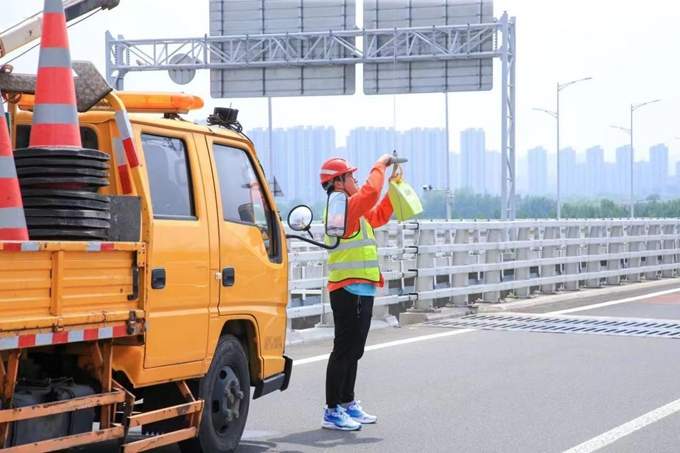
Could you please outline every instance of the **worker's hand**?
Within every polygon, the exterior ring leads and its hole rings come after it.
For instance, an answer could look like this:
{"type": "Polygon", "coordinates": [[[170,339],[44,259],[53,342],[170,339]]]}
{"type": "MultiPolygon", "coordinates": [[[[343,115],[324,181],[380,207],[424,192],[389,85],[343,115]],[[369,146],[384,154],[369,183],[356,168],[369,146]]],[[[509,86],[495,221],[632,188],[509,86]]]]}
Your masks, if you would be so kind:
{"type": "Polygon", "coordinates": [[[389,154],[384,154],[378,159],[377,163],[381,163],[382,164],[386,167],[390,166],[393,162],[393,156],[389,154]]]}

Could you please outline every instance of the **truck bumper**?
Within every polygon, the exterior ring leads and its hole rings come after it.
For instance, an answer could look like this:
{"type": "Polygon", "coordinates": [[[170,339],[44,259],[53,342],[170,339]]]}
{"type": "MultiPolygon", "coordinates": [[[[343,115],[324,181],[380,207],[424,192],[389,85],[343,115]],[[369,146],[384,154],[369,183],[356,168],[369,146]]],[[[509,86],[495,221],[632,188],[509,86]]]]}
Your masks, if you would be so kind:
{"type": "Polygon", "coordinates": [[[283,391],[287,389],[291,378],[293,361],[292,359],[284,355],[285,364],[283,372],[260,381],[255,384],[255,390],[252,398],[255,399],[273,392],[277,390],[283,391]]]}

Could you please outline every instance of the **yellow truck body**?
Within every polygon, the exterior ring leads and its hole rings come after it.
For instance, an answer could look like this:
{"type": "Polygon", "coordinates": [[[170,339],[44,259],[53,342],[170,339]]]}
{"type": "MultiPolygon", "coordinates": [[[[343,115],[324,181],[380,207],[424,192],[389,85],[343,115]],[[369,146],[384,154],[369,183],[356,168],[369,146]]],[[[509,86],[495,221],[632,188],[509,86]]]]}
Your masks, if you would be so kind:
{"type": "MultiPolygon", "coordinates": [[[[48,241],[0,244],[0,373],[41,351],[51,354],[80,354],[87,337],[79,345],[64,341],[45,342],[45,338],[70,338],[68,332],[95,332],[93,340],[111,339],[110,375],[117,380],[107,390],[126,392],[128,406],[143,397],[150,406],[155,391],[167,389],[168,383],[176,383],[191,413],[197,413],[199,402],[203,416],[188,417],[189,428],[170,430],[150,445],[156,446],[194,438],[193,451],[230,451],[233,442],[216,447],[204,439],[222,428],[204,426],[210,423],[209,411],[201,403],[217,362],[224,361],[225,338],[239,343],[245,354],[250,382],[241,384],[255,387],[255,397],[287,387],[293,361],[284,356],[288,275],[285,233],[253,145],[245,135],[228,129],[195,124],[178,118],[177,96],[120,93],[117,97],[134,110],[156,112],[129,115],[138,159],[133,196],[140,197],[141,213],[139,241],[124,242],[48,241]]],[[[100,194],[123,195],[117,160],[114,141],[118,134],[114,111],[104,106],[79,115],[84,144],[107,153],[110,157],[109,186],[101,189],[100,194]]],[[[32,115],[26,95],[13,109],[12,134],[16,148],[25,147],[32,115]]],[[[128,426],[159,422],[158,405],[145,418],[122,420],[126,434],[128,426]]],[[[5,379],[0,391],[11,408],[11,384],[5,379]]],[[[0,436],[9,432],[0,410],[0,436]]],[[[145,445],[135,445],[123,451],[143,451],[145,445]]],[[[114,438],[118,431],[105,435],[114,438]]]]}

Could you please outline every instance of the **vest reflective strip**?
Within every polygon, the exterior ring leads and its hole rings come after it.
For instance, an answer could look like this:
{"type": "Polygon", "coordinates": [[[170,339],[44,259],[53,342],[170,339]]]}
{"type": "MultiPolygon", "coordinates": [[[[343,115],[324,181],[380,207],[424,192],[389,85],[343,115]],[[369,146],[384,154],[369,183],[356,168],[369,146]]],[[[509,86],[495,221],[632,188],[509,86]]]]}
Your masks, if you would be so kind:
{"type": "Polygon", "coordinates": [[[366,269],[376,268],[379,266],[379,262],[376,260],[372,261],[348,262],[343,262],[331,264],[327,265],[330,271],[337,270],[343,270],[366,269]]]}
{"type": "Polygon", "coordinates": [[[336,251],[340,251],[347,250],[355,248],[360,248],[366,246],[374,245],[377,246],[377,242],[372,239],[362,239],[357,241],[343,242],[336,248],[332,250],[336,251]]]}

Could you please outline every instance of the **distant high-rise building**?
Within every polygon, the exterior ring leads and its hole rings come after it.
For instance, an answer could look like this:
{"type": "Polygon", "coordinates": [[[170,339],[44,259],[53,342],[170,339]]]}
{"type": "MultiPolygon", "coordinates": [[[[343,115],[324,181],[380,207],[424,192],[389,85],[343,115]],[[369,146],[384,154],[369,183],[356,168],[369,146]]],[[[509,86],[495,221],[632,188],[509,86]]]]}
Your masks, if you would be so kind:
{"type": "Polygon", "coordinates": [[[645,198],[650,195],[652,183],[651,178],[650,165],[648,161],[639,161],[635,162],[634,171],[634,199],[639,200],[645,198]]]}
{"type": "Polygon", "coordinates": [[[598,146],[594,146],[586,150],[586,185],[585,189],[590,196],[596,196],[600,195],[604,192],[603,188],[604,162],[604,151],[602,147],[598,146]]]}
{"type": "Polygon", "coordinates": [[[572,196],[578,192],[578,188],[576,184],[576,170],[577,160],[576,151],[572,148],[564,148],[560,150],[560,191],[561,198],[572,196]]]}
{"type": "Polygon", "coordinates": [[[408,179],[412,186],[420,188],[424,185],[430,185],[436,189],[446,189],[446,154],[447,150],[445,129],[435,128],[417,128],[405,131],[400,134],[398,141],[398,151],[401,156],[408,158],[409,162],[405,168],[408,173],[408,179]]]}
{"type": "Polygon", "coordinates": [[[626,199],[628,198],[630,191],[631,151],[629,145],[625,145],[617,148],[616,151],[615,170],[616,174],[615,193],[626,199]]]}
{"type": "Polygon", "coordinates": [[[461,163],[461,172],[462,186],[476,193],[484,193],[486,184],[486,165],[485,156],[486,152],[485,139],[485,134],[483,129],[468,129],[461,132],[460,137],[461,163]]]}
{"type": "MultiPolygon", "coordinates": [[[[297,200],[312,204],[323,199],[324,195],[318,183],[318,171],[324,160],[331,156],[336,154],[335,131],[333,127],[296,127],[287,129],[273,129],[272,134],[273,175],[287,200],[297,200]]],[[[253,141],[259,152],[258,157],[264,169],[268,179],[272,179],[269,162],[268,129],[259,128],[248,131],[248,135],[253,141]]]]}
{"type": "Polygon", "coordinates": [[[444,129],[428,128],[418,128],[396,133],[396,137],[392,129],[382,128],[358,128],[352,130],[348,136],[347,143],[346,157],[351,163],[359,168],[357,175],[360,181],[364,180],[374,163],[380,155],[392,152],[395,148],[394,144],[396,139],[396,150],[400,156],[409,159],[409,163],[404,167],[410,184],[418,189],[424,185],[428,185],[440,189],[446,188],[446,154],[445,133],[444,129]]]}
{"type": "Polygon", "coordinates": [[[528,192],[532,195],[548,195],[547,162],[547,151],[542,147],[537,147],[529,150],[527,155],[528,165],[528,192]]]}
{"type": "Polygon", "coordinates": [[[502,157],[500,152],[496,151],[488,151],[485,156],[486,172],[486,179],[485,186],[486,193],[493,195],[500,195],[501,191],[501,187],[502,157]]]}
{"type": "Polygon", "coordinates": [[[576,187],[575,195],[578,197],[589,197],[593,195],[586,191],[587,181],[587,164],[584,162],[577,162],[575,172],[575,176],[574,180],[576,187]]]}
{"type": "Polygon", "coordinates": [[[667,146],[663,144],[657,144],[650,148],[650,174],[652,185],[650,190],[654,193],[659,194],[663,193],[666,187],[669,171],[669,164],[668,160],[669,156],[669,151],[667,146]]]}
{"type": "Polygon", "coordinates": [[[391,152],[394,147],[394,133],[392,129],[384,128],[368,128],[362,127],[351,130],[347,138],[347,158],[350,163],[358,168],[357,176],[360,181],[364,180],[374,163],[380,155],[391,152]]]}
{"type": "Polygon", "coordinates": [[[460,154],[458,153],[451,152],[450,156],[451,162],[451,187],[454,191],[462,187],[461,172],[461,161],[460,154]]]}

